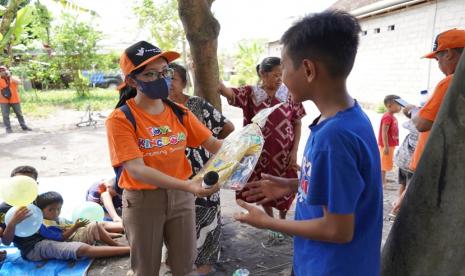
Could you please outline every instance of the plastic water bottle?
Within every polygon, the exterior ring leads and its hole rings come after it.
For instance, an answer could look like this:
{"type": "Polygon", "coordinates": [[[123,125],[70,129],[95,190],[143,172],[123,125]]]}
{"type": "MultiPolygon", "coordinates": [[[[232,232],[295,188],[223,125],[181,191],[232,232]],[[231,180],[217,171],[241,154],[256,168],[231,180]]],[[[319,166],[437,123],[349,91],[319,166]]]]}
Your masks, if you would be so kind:
{"type": "Polygon", "coordinates": [[[423,90],[421,91],[420,92],[420,102],[419,100],[420,107],[424,106],[428,99],[428,92],[427,90],[423,90]]]}
{"type": "Polygon", "coordinates": [[[232,276],[247,276],[251,273],[250,272],[248,269],[244,268],[241,268],[239,269],[238,269],[234,272],[232,276]]]}

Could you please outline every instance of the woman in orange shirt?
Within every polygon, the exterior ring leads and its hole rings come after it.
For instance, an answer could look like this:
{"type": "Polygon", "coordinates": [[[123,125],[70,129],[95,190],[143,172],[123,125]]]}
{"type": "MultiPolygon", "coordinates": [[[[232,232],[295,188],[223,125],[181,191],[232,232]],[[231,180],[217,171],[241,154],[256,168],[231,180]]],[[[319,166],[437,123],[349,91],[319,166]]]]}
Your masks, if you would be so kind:
{"type": "Polygon", "coordinates": [[[125,85],[120,91],[120,101],[106,123],[111,162],[114,167],[122,166],[123,169],[118,184],[123,189],[123,223],[131,249],[131,267],[135,275],[158,275],[161,261],[162,243],[166,243],[169,253],[169,264],[173,275],[194,275],[194,262],[196,255],[196,238],[194,208],[194,195],[202,197],[207,196],[218,190],[217,185],[211,189],[202,188],[201,183],[188,180],[192,172],[190,165],[185,155],[185,147],[202,147],[215,154],[221,146],[222,142],[213,137],[211,132],[188,110],[167,100],[172,74],[167,64],[180,56],[175,52],[163,52],[157,47],[145,41],[141,41],[127,48],[120,58],[120,65],[125,78],[125,85]],[[134,126],[122,109],[125,104],[134,118],[134,126]],[[178,117],[175,112],[183,112],[182,118],[178,117]]]}

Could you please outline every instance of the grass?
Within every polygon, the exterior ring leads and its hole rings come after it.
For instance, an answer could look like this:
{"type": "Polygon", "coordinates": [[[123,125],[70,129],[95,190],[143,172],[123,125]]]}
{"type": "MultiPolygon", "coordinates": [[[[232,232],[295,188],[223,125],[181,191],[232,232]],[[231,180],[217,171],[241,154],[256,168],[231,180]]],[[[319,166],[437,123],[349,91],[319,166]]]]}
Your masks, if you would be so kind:
{"type": "Polygon", "coordinates": [[[70,89],[68,90],[57,90],[43,91],[39,90],[25,91],[21,92],[21,107],[25,115],[32,117],[47,117],[59,108],[79,110],[85,110],[90,103],[92,110],[97,110],[97,111],[114,108],[118,100],[119,95],[114,89],[103,89],[97,88],[91,90],[88,97],[79,97],[75,91],[70,89]]]}

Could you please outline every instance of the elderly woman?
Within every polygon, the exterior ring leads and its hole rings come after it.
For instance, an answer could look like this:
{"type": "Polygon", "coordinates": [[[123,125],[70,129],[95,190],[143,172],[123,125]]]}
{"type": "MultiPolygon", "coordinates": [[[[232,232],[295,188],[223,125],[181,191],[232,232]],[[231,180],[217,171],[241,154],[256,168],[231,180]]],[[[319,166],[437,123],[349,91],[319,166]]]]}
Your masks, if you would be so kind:
{"type": "MultiPolygon", "coordinates": [[[[241,108],[243,111],[244,121],[244,125],[251,123],[251,119],[261,110],[278,104],[283,102],[283,105],[270,115],[265,126],[262,130],[265,138],[265,143],[262,153],[249,182],[260,180],[263,173],[275,176],[293,178],[297,178],[297,151],[299,143],[301,130],[301,118],[306,114],[303,105],[294,103],[291,98],[287,88],[282,82],[281,60],[277,57],[266,57],[256,68],[260,82],[256,85],[248,85],[238,88],[226,88],[222,82],[219,89],[220,94],[226,97],[231,105],[241,108]]],[[[296,195],[292,194],[270,203],[262,205],[267,214],[273,217],[273,212],[272,207],[278,209],[280,218],[284,219],[296,195]]],[[[270,238],[282,238],[281,233],[270,232],[270,238]]],[[[242,194],[238,193],[237,197],[242,199],[242,194]]]]}
{"type": "MultiPolygon", "coordinates": [[[[195,202],[196,214],[197,245],[198,255],[196,260],[197,270],[200,274],[206,274],[213,271],[212,265],[218,261],[220,250],[221,224],[220,201],[219,191],[218,192],[206,198],[196,198],[195,202]]],[[[170,68],[174,70],[170,91],[169,98],[175,102],[185,106],[206,126],[212,131],[214,137],[223,139],[229,135],[234,129],[234,125],[209,103],[204,99],[199,97],[186,95],[184,92],[187,82],[187,73],[184,67],[175,63],[171,63],[170,68]]],[[[186,154],[192,166],[193,175],[197,174],[210,157],[210,153],[201,147],[195,148],[187,147],[186,154]]]]}

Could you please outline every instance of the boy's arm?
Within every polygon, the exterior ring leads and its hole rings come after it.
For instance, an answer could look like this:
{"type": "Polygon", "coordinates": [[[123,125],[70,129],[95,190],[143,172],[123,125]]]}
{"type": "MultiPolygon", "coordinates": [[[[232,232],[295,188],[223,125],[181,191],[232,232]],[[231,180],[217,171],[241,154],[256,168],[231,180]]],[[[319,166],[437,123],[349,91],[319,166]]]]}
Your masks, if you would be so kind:
{"type": "Polygon", "coordinates": [[[235,214],[234,218],[239,221],[249,224],[255,227],[269,229],[292,235],[303,237],[309,239],[327,242],[340,243],[347,243],[352,241],[354,233],[354,214],[341,215],[329,213],[326,206],[323,206],[323,217],[315,219],[299,221],[293,221],[277,219],[270,217],[258,208],[239,199],[237,203],[248,211],[248,213],[235,214]]]}
{"type": "Polygon", "coordinates": [[[298,190],[298,179],[296,178],[292,179],[274,176],[263,173],[261,174],[262,180],[250,182],[246,184],[245,188],[247,188],[242,194],[248,202],[255,202],[258,204],[264,204],[273,200],[279,199],[292,193],[296,193],[298,190]]]}
{"type": "Polygon", "coordinates": [[[14,235],[16,227],[17,223],[18,224],[26,218],[30,216],[31,214],[27,207],[21,207],[16,211],[11,220],[6,226],[3,232],[2,241],[2,243],[6,245],[10,245],[13,241],[15,235],[14,235]]]}
{"type": "Polygon", "coordinates": [[[388,134],[388,132],[390,125],[383,123],[382,126],[382,141],[384,152],[385,155],[389,154],[388,134]]]}
{"type": "Polygon", "coordinates": [[[117,214],[116,210],[113,203],[111,194],[107,191],[106,191],[101,194],[101,198],[100,198],[105,208],[108,212],[113,221],[122,221],[121,217],[117,214]]]}

